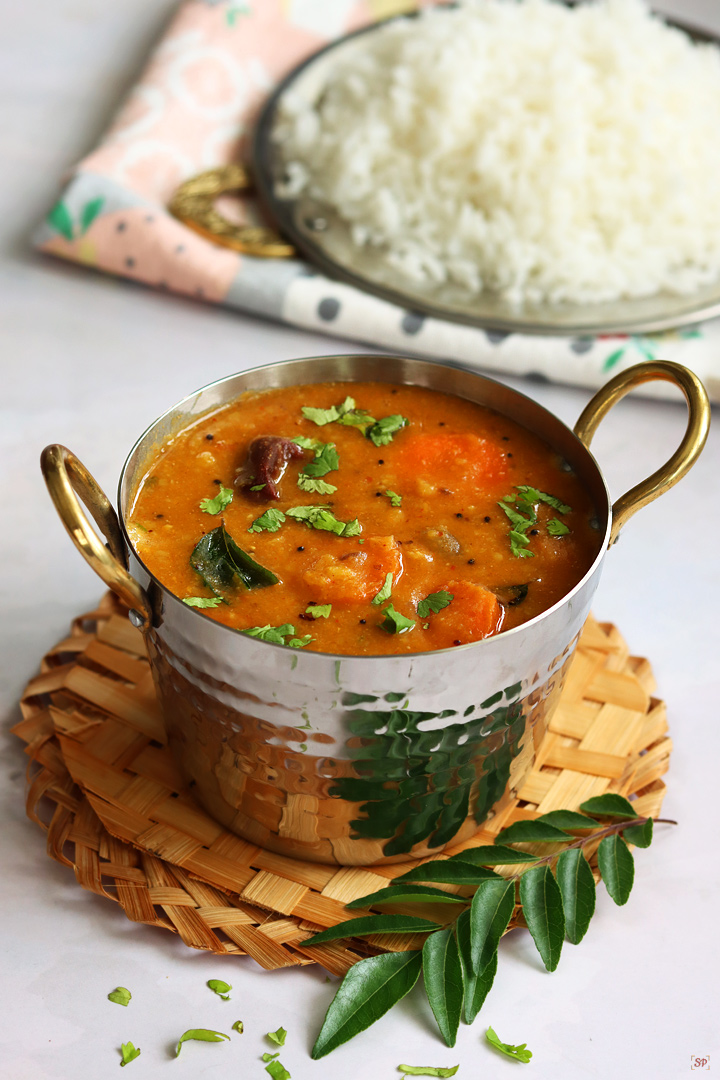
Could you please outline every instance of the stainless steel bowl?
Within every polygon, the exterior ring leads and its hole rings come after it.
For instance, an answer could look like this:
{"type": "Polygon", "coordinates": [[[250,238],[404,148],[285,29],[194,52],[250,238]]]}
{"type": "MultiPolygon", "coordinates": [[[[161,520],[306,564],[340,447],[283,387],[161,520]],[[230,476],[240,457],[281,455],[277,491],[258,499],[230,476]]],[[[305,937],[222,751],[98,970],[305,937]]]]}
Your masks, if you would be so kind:
{"type": "Polygon", "coordinates": [[[595,396],[572,431],[543,407],[521,394],[463,367],[400,357],[352,355],[295,360],[254,369],[218,381],[189,396],[153,423],[133,447],[121,474],[118,497],[119,519],[85,467],[64,447],[50,446],[43,453],[43,468],[52,498],[74,542],[108,585],[128,604],[132,621],[143,630],[171,745],[195,795],[217,821],[250,841],[282,854],[328,863],[367,865],[420,857],[467,838],[520,787],[547,728],[600,575],[606,551],[627,517],[679,479],[699,455],[707,433],[710,406],[695,375],[678,365],[659,362],[640,365],[620,374],[595,396]],[[590,570],[558,603],[530,621],[497,636],[448,650],[391,656],[348,656],[293,650],[253,639],[188,607],[151,574],[134,548],[127,530],[127,514],[138,484],[157,447],[203,413],[232,401],[247,390],[326,381],[412,383],[481,403],[511,418],[544,439],[575,471],[596,506],[600,550],[590,570]],[[587,446],[600,419],[630,388],[653,378],[678,383],[688,400],[690,418],[684,441],[665,467],[612,505],[603,477],[587,446]],[[78,493],[108,538],[109,551],[89,526],[78,493]]]}

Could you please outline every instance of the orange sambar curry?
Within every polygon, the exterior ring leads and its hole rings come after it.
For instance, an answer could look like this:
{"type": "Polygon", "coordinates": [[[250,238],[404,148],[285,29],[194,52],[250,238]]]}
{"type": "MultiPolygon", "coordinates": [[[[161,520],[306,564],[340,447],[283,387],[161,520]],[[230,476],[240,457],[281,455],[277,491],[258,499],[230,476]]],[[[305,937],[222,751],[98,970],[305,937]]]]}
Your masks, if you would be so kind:
{"type": "Polygon", "coordinates": [[[247,393],[232,403],[206,415],[161,446],[139,484],[128,519],[128,532],[144,564],[164,586],[204,615],[257,638],[290,647],[353,655],[393,654],[450,648],[491,636],[527,621],[560,600],[587,572],[601,544],[592,502],[566,463],[542,440],[502,415],[477,404],[425,388],[377,383],[325,383],[247,393]]]}

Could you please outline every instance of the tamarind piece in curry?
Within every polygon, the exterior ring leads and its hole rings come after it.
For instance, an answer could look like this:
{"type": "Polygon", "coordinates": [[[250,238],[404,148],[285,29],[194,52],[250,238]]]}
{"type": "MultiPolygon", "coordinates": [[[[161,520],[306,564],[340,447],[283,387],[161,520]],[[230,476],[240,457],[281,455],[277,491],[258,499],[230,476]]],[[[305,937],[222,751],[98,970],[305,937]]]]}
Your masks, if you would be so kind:
{"type": "Polygon", "coordinates": [[[256,438],[249,444],[246,460],[238,470],[235,479],[235,485],[256,501],[261,502],[280,499],[278,485],[284,474],[289,460],[303,458],[303,450],[291,439],[279,436],[268,435],[256,438]]]}

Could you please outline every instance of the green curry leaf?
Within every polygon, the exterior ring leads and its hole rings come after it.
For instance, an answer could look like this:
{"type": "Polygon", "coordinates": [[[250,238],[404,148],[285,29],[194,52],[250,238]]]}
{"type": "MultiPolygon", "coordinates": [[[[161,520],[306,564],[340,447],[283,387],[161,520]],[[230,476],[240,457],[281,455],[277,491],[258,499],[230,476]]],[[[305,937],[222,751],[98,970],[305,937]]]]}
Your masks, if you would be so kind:
{"type": "Polygon", "coordinates": [[[218,596],[224,599],[226,593],[240,586],[247,589],[267,587],[278,583],[279,579],[273,572],[257,563],[252,557],[241,549],[226,530],[223,523],[215,529],[203,536],[194,549],[190,557],[190,565],[201,577],[207,586],[218,596]]]}
{"type": "Polygon", "coordinates": [[[422,964],[422,954],[418,951],[386,953],[359,961],[350,968],[330,1005],[320,1032],[310,1055],[317,1060],[368,1027],[381,1017],[413,988],[419,977],[422,964]]]}

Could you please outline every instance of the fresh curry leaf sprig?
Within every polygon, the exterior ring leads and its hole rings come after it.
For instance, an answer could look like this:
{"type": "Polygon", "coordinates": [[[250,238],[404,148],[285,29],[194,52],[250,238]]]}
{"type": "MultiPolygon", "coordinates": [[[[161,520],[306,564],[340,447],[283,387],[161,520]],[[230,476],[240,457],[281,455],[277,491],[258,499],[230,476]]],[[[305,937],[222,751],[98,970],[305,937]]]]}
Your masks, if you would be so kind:
{"type": "MultiPolygon", "coordinates": [[[[453,1047],[461,1017],[470,1024],[480,1010],[492,986],[498,963],[498,945],[517,907],[549,972],[557,968],[564,940],[577,945],[585,935],[595,909],[595,881],[584,851],[589,844],[598,851],[598,866],[608,893],[617,905],[626,903],[633,883],[633,858],[627,843],[648,846],[652,838],[652,818],[638,817],[632,803],[618,794],[609,794],[586,800],[577,811],[559,810],[511,825],[499,833],[493,845],[470,848],[448,858],[418,865],[383,889],[352,901],[347,908],[381,908],[385,905],[445,902],[448,912],[448,926],[438,926],[416,917],[393,914],[360,915],[305,940],[306,946],[347,937],[392,933],[428,934],[422,947],[361,959],[350,969],[331,1003],[311,1055],[317,1060],[371,1025],[414,987],[422,971],[427,996],[445,1042],[453,1047]],[[427,882],[475,886],[472,898],[443,892],[427,882]],[[553,845],[549,855],[535,855],[513,845],[530,843],[553,845]],[[504,875],[490,868],[503,866],[504,875]]],[[[490,1028],[486,1037],[500,1052],[526,1063],[532,1055],[524,1043],[516,1047],[502,1042],[490,1028]]]]}

